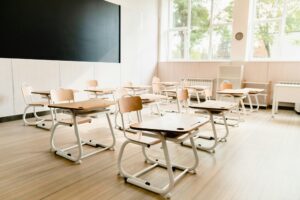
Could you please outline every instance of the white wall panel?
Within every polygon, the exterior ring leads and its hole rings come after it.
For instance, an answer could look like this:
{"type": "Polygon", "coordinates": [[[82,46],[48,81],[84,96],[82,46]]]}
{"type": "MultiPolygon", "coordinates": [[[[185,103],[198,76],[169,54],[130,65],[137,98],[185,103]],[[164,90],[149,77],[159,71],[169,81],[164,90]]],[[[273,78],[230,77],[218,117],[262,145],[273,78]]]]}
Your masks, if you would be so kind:
{"type": "Polygon", "coordinates": [[[11,59],[0,59],[0,117],[11,115],[15,114],[14,113],[13,91],[12,76],[11,59]]]}
{"type": "Polygon", "coordinates": [[[14,80],[13,81],[14,87],[15,109],[16,114],[22,114],[25,106],[23,99],[21,89],[22,83],[26,83],[30,85],[37,90],[48,90],[59,87],[59,63],[56,61],[34,60],[17,59],[13,59],[12,62],[14,80]]]}
{"type": "Polygon", "coordinates": [[[122,83],[129,81],[136,83],[150,83],[152,77],[155,72],[157,63],[158,49],[158,0],[149,0],[145,1],[137,0],[127,0],[126,3],[122,3],[122,28],[121,32],[122,38],[121,37],[122,44],[121,57],[122,55],[121,80],[122,83]]]}
{"type": "Polygon", "coordinates": [[[120,72],[121,68],[121,64],[115,63],[95,63],[95,73],[94,75],[96,80],[98,80],[100,88],[101,87],[119,87],[121,83],[121,74],[120,72]]]}
{"type": "Polygon", "coordinates": [[[65,61],[61,61],[59,62],[60,70],[60,83],[62,88],[74,89],[78,89],[82,90],[86,88],[86,82],[89,80],[94,79],[94,64],[91,62],[77,62],[65,61]]]}
{"type": "Polygon", "coordinates": [[[65,61],[61,61],[60,63],[59,61],[60,69],[60,87],[68,89],[74,89],[79,91],[75,93],[75,99],[78,100],[84,100],[88,98],[87,93],[83,91],[86,87],[86,81],[94,79],[94,64],[91,62],[79,62],[65,61]]]}

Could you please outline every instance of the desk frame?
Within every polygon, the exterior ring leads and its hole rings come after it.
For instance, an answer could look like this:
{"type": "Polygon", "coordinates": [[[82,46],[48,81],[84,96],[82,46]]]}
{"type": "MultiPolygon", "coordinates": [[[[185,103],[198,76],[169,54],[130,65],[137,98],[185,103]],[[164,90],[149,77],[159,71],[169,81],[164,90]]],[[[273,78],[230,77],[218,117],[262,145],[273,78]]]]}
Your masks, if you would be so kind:
{"type": "Polygon", "coordinates": [[[97,110],[91,110],[87,112],[83,112],[72,109],[65,108],[59,108],[71,111],[72,115],[74,130],[77,142],[77,144],[63,149],[57,148],[54,142],[55,131],[56,129],[59,125],[65,125],[64,123],[58,122],[55,124],[53,128],[52,128],[50,141],[51,151],[62,157],[74,162],[78,164],[80,164],[82,159],[88,157],[106,150],[114,150],[114,148],[116,141],[113,129],[109,115],[109,109],[97,110]],[[80,134],[78,130],[77,117],[79,116],[98,113],[99,112],[104,112],[106,116],[109,126],[111,135],[113,140],[111,144],[109,145],[105,145],[98,142],[92,140],[88,140],[86,141],[81,139],[80,134]],[[87,154],[83,154],[83,150],[82,146],[84,145],[88,145],[97,148],[101,147],[101,149],[96,150],[87,154]],[[78,156],[74,157],[69,153],[67,151],[74,148],[78,148],[78,156]]]}
{"type": "MultiPolygon", "coordinates": [[[[167,137],[165,132],[155,131],[156,135],[151,137],[160,139],[162,145],[162,149],[164,154],[165,160],[161,161],[157,159],[150,158],[146,152],[146,148],[149,148],[150,146],[146,144],[142,144],[131,140],[128,140],[123,143],[121,147],[120,152],[118,159],[118,164],[119,174],[126,180],[124,181],[145,189],[161,195],[167,198],[171,197],[170,191],[174,188],[175,184],[188,173],[196,174],[196,168],[199,164],[199,160],[196,147],[193,138],[199,127],[206,123],[204,120],[200,125],[193,129],[183,134],[185,137],[177,138],[171,138],[167,137]],[[150,166],[134,174],[130,174],[123,168],[122,163],[122,158],[124,151],[125,147],[130,143],[140,145],[146,162],[150,164],[150,166]],[[184,166],[177,164],[171,162],[170,156],[167,144],[167,141],[171,141],[176,143],[180,143],[188,139],[190,140],[194,158],[194,163],[190,166],[184,166]],[[152,186],[151,183],[138,177],[152,170],[157,167],[161,167],[166,169],[168,173],[169,182],[165,186],[161,187],[152,186]],[[173,172],[176,169],[182,171],[179,175],[175,176],[173,172]]],[[[135,130],[142,131],[150,131],[145,129],[130,126],[130,128],[135,130]]],[[[137,115],[141,118],[140,114],[137,115]]]]}

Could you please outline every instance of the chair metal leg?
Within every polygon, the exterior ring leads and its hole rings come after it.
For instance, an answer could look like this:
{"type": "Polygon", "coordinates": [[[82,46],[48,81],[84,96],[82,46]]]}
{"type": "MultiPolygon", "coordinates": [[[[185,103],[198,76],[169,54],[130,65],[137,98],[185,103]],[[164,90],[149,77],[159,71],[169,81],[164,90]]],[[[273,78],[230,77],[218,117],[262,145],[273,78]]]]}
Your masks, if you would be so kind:
{"type": "Polygon", "coordinates": [[[44,121],[44,119],[38,117],[38,118],[36,117],[35,108],[32,106],[29,105],[25,107],[22,119],[23,119],[24,125],[35,126],[40,123],[44,121]],[[39,121],[33,122],[28,122],[26,118],[27,114],[27,110],[31,107],[33,107],[34,114],[36,119],[40,119],[39,121]]]}
{"type": "Polygon", "coordinates": [[[222,112],[222,116],[224,123],[224,127],[225,125],[226,132],[225,136],[220,139],[221,142],[226,142],[227,140],[227,138],[229,134],[229,130],[226,118],[224,112],[222,112]]]}

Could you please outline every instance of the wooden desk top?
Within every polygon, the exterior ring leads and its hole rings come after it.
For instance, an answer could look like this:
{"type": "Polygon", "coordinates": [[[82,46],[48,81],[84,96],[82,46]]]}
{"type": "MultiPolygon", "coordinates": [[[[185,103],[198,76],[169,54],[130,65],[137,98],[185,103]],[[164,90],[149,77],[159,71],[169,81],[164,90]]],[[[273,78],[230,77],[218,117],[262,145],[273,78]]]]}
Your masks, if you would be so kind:
{"type": "Polygon", "coordinates": [[[240,96],[245,95],[249,93],[249,90],[245,89],[224,89],[226,90],[217,91],[218,94],[225,94],[232,95],[236,95],[240,96]]]}
{"type": "Polygon", "coordinates": [[[264,89],[258,88],[245,88],[243,89],[247,89],[250,95],[251,94],[256,94],[261,93],[265,90],[264,89]]]}
{"type": "Polygon", "coordinates": [[[208,86],[194,85],[192,86],[185,86],[185,88],[190,89],[199,90],[197,91],[202,91],[209,88],[208,86]]]}
{"type": "Polygon", "coordinates": [[[93,110],[104,109],[110,106],[115,104],[115,102],[107,100],[101,99],[92,99],[90,100],[82,101],[71,103],[52,104],[49,105],[49,107],[53,108],[66,109],[76,111],[89,111],[93,110]]]}
{"type": "Polygon", "coordinates": [[[238,105],[236,103],[220,101],[206,101],[204,102],[199,104],[191,105],[189,107],[197,109],[201,109],[211,111],[228,111],[232,109],[238,105]]]}
{"type": "MultiPolygon", "coordinates": [[[[46,96],[50,96],[50,90],[43,90],[39,91],[33,91],[30,93],[35,94],[46,96]]],[[[74,93],[79,92],[79,90],[73,89],[72,89],[74,93]]]]}
{"type": "Polygon", "coordinates": [[[105,89],[96,88],[92,89],[86,89],[83,91],[96,93],[103,94],[111,94],[116,90],[114,89],[105,89]]]}
{"type": "Polygon", "coordinates": [[[130,125],[130,128],[137,130],[147,131],[151,131],[161,133],[167,133],[169,137],[181,135],[190,132],[207,123],[209,121],[206,118],[193,115],[184,114],[180,114],[176,113],[178,114],[168,114],[162,117],[159,117],[139,123],[137,123],[130,125]]]}
{"type": "Polygon", "coordinates": [[[166,81],[164,82],[155,82],[152,84],[158,84],[166,86],[175,86],[179,84],[179,82],[166,81]]]}
{"type": "Polygon", "coordinates": [[[142,95],[138,95],[140,96],[142,100],[145,99],[152,100],[154,101],[164,99],[168,99],[168,97],[164,95],[152,94],[140,94],[142,95]]]}
{"type": "Polygon", "coordinates": [[[123,88],[135,90],[138,89],[144,89],[151,88],[151,86],[149,85],[133,85],[131,86],[124,86],[123,88]]]}

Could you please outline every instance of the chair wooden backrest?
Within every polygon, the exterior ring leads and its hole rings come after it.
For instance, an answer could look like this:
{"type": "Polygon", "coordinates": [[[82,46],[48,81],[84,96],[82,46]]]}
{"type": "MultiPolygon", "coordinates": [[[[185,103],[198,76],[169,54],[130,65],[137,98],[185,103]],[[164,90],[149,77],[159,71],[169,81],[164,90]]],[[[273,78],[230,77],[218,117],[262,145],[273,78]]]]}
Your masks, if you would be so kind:
{"type": "Polygon", "coordinates": [[[233,84],[231,82],[227,82],[227,80],[225,83],[225,81],[221,83],[220,88],[222,90],[228,89],[232,89],[233,88],[233,84]]]}
{"type": "Polygon", "coordinates": [[[155,94],[161,94],[161,90],[160,79],[158,77],[154,76],[152,79],[152,92],[155,94]]]}
{"type": "Polygon", "coordinates": [[[118,100],[118,102],[119,110],[121,114],[131,112],[138,111],[142,110],[142,101],[141,97],[137,96],[131,96],[127,97],[123,97],[118,100]]]}
{"type": "Polygon", "coordinates": [[[50,94],[52,102],[55,103],[72,102],[74,101],[74,94],[73,90],[69,89],[59,89],[55,90],[50,90],[50,94]]]}
{"type": "Polygon", "coordinates": [[[23,85],[22,83],[22,87],[21,87],[24,100],[25,104],[27,105],[31,103],[32,103],[32,89],[33,91],[32,87],[24,83],[23,85]]]}
{"type": "Polygon", "coordinates": [[[98,86],[98,81],[96,80],[88,80],[86,84],[87,84],[87,88],[90,89],[97,88],[98,86]]]}
{"type": "Polygon", "coordinates": [[[177,92],[177,97],[178,101],[188,101],[189,97],[188,89],[179,89],[177,92]]]}

